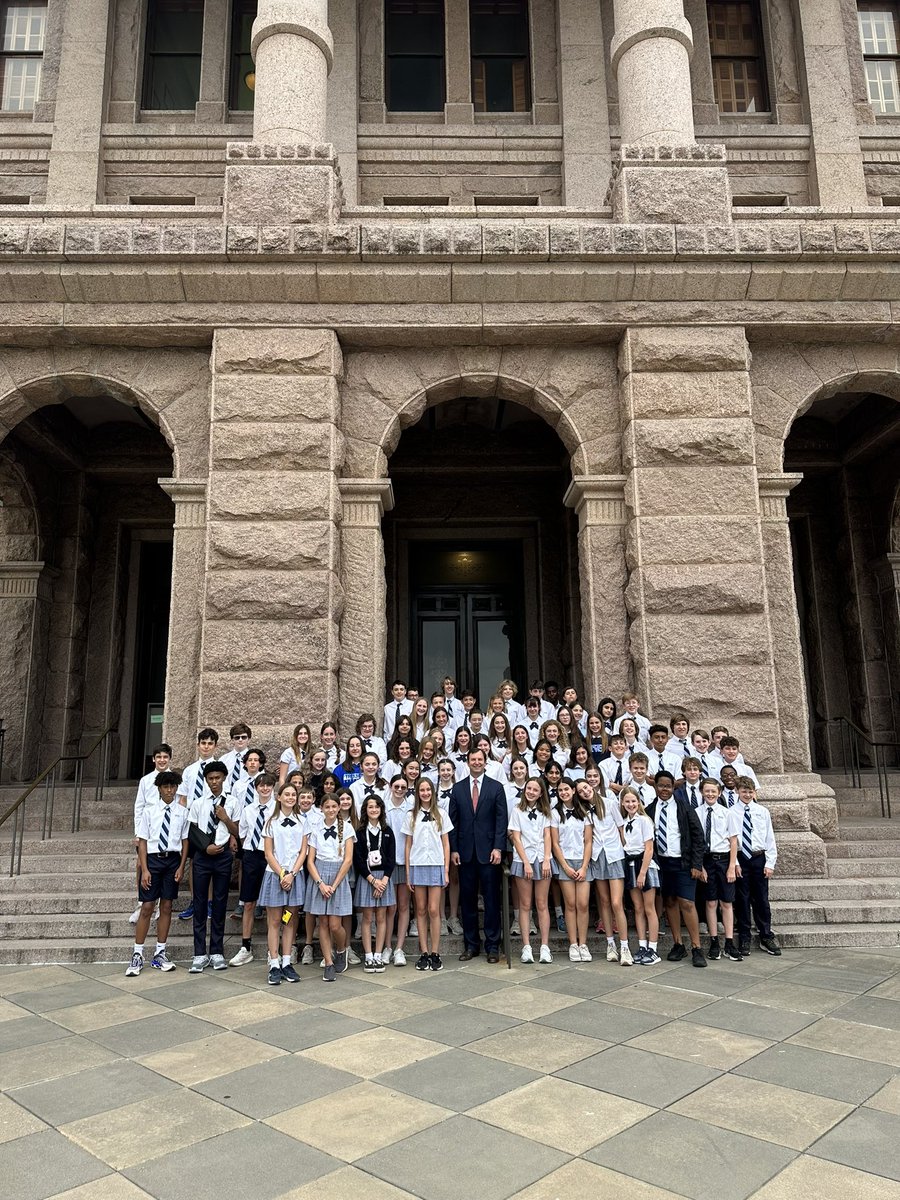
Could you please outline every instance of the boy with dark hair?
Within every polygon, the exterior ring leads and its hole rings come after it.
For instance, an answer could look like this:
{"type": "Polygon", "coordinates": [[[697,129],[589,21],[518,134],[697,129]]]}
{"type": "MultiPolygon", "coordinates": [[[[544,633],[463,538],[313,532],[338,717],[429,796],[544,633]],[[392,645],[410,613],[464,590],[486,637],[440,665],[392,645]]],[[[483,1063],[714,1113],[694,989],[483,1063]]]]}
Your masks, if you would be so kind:
{"type": "MultiPolygon", "coordinates": [[[[205,782],[203,771],[205,765],[214,759],[219,738],[218,732],[210,727],[204,727],[198,732],[197,739],[198,758],[184,769],[181,783],[178,788],[177,801],[188,808],[197,800],[210,794],[205,782]]],[[[178,919],[187,921],[193,918],[193,896],[188,906],[178,914],[178,919]]]]}
{"type": "Polygon", "coordinates": [[[253,961],[252,936],[255,911],[266,867],[264,847],[265,827],[275,808],[274,790],[277,778],[272,774],[264,771],[255,777],[255,787],[252,800],[247,803],[241,803],[238,818],[238,839],[242,848],[239,900],[242,906],[242,946],[231,959],[229,965],[239,966],[253,961]]]}
{"type": "Polygon", "coordinates": [[[702,785],[702,806],[698,813],[704,832],[705,847],[702,878],[705,886],[706,920],[711,942],[706,956],[711,960],[719,959],[723,955],[733,961],[741,961],[742,956],[733,941],[734,931],[734,903],[737,866],[737,811],[728,809],[720,800],[720,784],[712,779],[705,779],[702,785]],[[725,938],[724,949],[720,949],[718,934],[717,905],[721,905],[725,938]]]}
{"type": "Polygon", "coordinates": [[[214,970],[225,970],[228,965],[224,957],[224,935],[229,886],[238,831],[235,811],[239,802],[235,797],[223,793],[228,771],[223,762],[215,760],[205,763],[203,774],[206,792],[190,804],[189,821],[198,830],[198,841],[209,839],[204,850],[195,845],[192,862],[194,956],[189,973],[200,973],[210,964],[214,970]],[[207,953],[207,900],[212,888],[212,898],[209,905],[209,947],[207,953]]]}
{"type": "Polygon", "coordinates": [[[167,973],[176,967],[167,955],[167,940],[171,924],[172,902],[177,898],[179,885],[184,873],[188,847],[188,812],[182,805],[175,803],[176,792],[182,777],[176,772],[164,771],[157,774],[155,781],[158,799],[145,807],[138,822],[138,854],[140,867],[139,898],[141,902],[132,958],[124,974],[130,977],[139,975],[144,966],[144,947],[154,907],[158,906],[157,944],[151,964],[156,969],[167,973]]]}
{"type": "Polygon", "coordinates": [[[775,956],[781,956],[781,949],[772,932],[770,907],[768,894],[769,880],[774,872],[777,859],[777,851],[770,813],[764,806],[758,803],[752,779],[746,776],[738,776],[737,783],[740,806],[734,810],[738,818],[738,851],[737,914],[739,949],[742,954],[749,954],[751,947],[751,911],[759,932],[759,945],[765,952],[775,956]]]}
{"type": "Polygon", "coordinates": [[[683,920],[690,936],[692,965],[706,968],[706,958],[700,945],[698,916],[695,907],[696,881],[702,878],[705,845],[703,830],[696,811],[684,800],[674,796],[674,776],[669,771],[659,771],[656,776],[657,802],[654,817],[661,892],[673,941],[667,960],[675,962],[687,956],[681,940],[681,926],[683,920]]]}
{"type": "MultiPolygon", "coordinates": [[[[144,810],[150,805],[158,802],[159,798],[156,781],[158,775],[169,770],[173,749],[166,743],[160,743],[152,752],[154,768],[139,780],[134,805],[134,843],[136,859],[136,883],[140,888],[141,868],[138,852],[140,820],[144,810]]],[[[141,913],[140,903],[129,918],[130,924],[136,924],[141,913]]],[[[158,905],[154,912],[154,917],[158,917],[159,910],[158,905]]]]}
{"type": "Polygon", "coordinates": [[[389,742],[394,732],[397,721],[401,715],[412,713],[413,701],[409,698],[405,681],[396,678],[391,686],[391,698],[384,707],[383,728],[382,733],[385,743],[389,742]]]}
{"type": "Polygon", "coordinates": [[[230,793],[246,776],[243,768],[244,764],[244,756],[249,747],[252,734],[252,729],[246,723],[238,722],[231,727],[229,733],[231,747],[221,758],[228,770],[225,790],[230,793]]]}

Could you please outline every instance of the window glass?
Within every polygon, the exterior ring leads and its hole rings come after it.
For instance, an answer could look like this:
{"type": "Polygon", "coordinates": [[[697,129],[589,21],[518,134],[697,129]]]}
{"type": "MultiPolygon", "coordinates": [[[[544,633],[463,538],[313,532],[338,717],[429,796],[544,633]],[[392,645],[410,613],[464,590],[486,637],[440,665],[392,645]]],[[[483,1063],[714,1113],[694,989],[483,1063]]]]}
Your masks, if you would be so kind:
{"type": "Polygon", "coordinates": [[[195,108],[199,95],[203,25],[203,0],[150,0],[146,42],[143,108],[153,110],[189,110],[195,108]]]}
{"type": "Polygon", "coordinates": [[[33,112],[40,84],[47,11],[46,3],[0,4],[0,110],[8,112],[33,112]]]}
{"type": "Polygon", "coordinates": [[[765,67],[757,3],[726,1],[707,4],[708,23],[714,90],[719,111],[724,114],[763,112],[768,110],[765,67]]]}
{"type": "Polygon", "coordinates": [[[441,0],[387,0],[385,16],[385,57],[387,109],[396,112],[430,112],[443,110],[445,96],[444,6],[441,0]]]}
{"type": "Polygon", "coordinates": [[[900,92],[898,86],[898,16],[896,7],[882,4],[860,5],[858,15],[859,27],[869,99],[876,113],[884,115],[895,115],[900,113],[900,92]]]}
{"type": "Polygon", "coordinates": [[[234,111],[252,111],[254,106],[255,69],[250,52],[252,26],[257,12],[257,0],[234,0],[232,19],[230,91],[229,106],[234,111]]]}
{"type": "Polygon", "coordinates": [[[526,0],[504,0],[498,3],[487,0],[470,0],[470,39],[472,62],[472,96],[475,110],[481,112],[522,112],[531,109],[528,13],[526,0]]]}

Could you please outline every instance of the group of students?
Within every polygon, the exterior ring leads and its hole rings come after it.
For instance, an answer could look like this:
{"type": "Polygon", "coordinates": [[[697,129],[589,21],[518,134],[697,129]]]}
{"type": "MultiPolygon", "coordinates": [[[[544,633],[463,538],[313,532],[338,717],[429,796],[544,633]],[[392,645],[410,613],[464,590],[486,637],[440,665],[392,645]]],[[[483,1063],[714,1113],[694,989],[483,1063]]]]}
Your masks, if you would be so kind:
{"type": "MultiPolygon", "coordinates": [[[[375,714],[363,712],[342,748],[334,723],[323,723],[317,737],[300,722],[274,773],[243,721],[230,727],[230,748],[219,757],[217,731],[200,729],[197,759],[179,772],[171,770],[171,748],[156,747],[153,770],[139,782],[135,806],[138,896],[134,950],[125,975],[141,974],[150,924],[157,921],[153,968],[174,969],[166,950],[173,904],[190,863],[192,901],[178,916],[193,921],[194,949],[190,973],[252,963],[254,919],[266,915],[268,983],[299,982],[295,964],[312,965],[316,936],[327,983],[360,960],[368,973],[406,965],[405,940],[419,938],[418,971],[439,971],[441,933],[461,934],[459,825],[471,830],[480,798],[503,791],[490,865],[499,864],[501,844],[508,855],[523,963],[533,963],[532,934],[539,935],[537,963],[551,963],[550,924],[568,936],[570,962],[591,962],[588,929],[592,889],[610,963],[650,966],[660,962],[658,940],[663,911],[674,942],[668,960],[687,958],[681,924],[689,935],[691,961],[696,968],[721,957],[737,962],[751,952],[752,921],[756,924],[760,950],[779,956],[767,895],[778,856],[769,811],[757,801],[758,780],[727,728],[693,729],[686,714],[676,712],[665,726],[643,716],[636,693],[624,694],[621,714],[610,696],[587,712],[574,689],[535,681],[521,704],[514,681],[503,679],[483,711],[471,690],[457,696],[455,681],[448,676],[430,697],[420,696],[396,680],[377,734],[375,714]],[[223,953],[228,896],[237,857],[242,943],[228,964],[223,953]],[[633,914],[638,948],[630,949],[626,903],[633,914]],[[351,947],[355,915],[364,959],[351,947]],[[700,947],[700,923],[706,923],[710,944],[700,947]]],[[[473,957],[470,913],[463,960],[473,957]]]]}

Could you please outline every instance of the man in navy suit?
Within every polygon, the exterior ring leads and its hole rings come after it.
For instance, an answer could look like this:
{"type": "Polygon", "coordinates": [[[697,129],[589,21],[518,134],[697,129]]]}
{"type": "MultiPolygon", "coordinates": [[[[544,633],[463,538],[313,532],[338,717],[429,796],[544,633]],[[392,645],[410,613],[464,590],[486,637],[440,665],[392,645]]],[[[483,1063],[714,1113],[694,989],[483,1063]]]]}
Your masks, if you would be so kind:
{"type": "Polygon", "coordinates": [[[483,749],[471,749],[467,757],[469,778],[457,782],[451,790],[449,809],[453,829],[450,834],[451,861],[458,866],[459,874],[461,911],[465,942],[464,952],[459,956],[461,961],[468,961],[480,953],[478,906],[479,886],[484,900],[484,936],[487,962],[498,962],[501,936],[501,914],[502,852],[506,848],[508,817],[504,787],[485,774],[486,759],[483,749]]]}

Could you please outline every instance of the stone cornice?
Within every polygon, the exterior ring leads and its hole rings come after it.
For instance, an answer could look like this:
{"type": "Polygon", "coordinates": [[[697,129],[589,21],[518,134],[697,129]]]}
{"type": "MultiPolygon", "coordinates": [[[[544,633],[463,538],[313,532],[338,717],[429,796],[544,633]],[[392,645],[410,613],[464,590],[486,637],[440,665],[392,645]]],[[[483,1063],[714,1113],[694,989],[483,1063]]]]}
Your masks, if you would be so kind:
{"type": "Polygon", "coordinates": [[[180,480],[172,478],[160,478],[157,483],[175,501],[175,529],[201,528],[205,526],[206,518],[207,480],[180,480]]]}
{"type": "Polygon", "coordinates": [[[394,503],[392,483],[390,479],[355,479],[341,478],[338,482],[342,503],[342,526],[346,528],[380,528],[381,519],[385,513],[393,509],[394,503]]]}
{"type": "Polygon", "coordinates": [[[783,473],[768,475],[758,475],[758,484],[762,520],[787,523],[787,498],[790,493],[801,481],[803,477],[802,473],[783,473]]]}
{"type": "Polygon", "coordinates": [[[563,502],[566,507],[573,508],[579,516],[582,529],[595,525],[624,526],[626,519],[625,493],[626,477],[618,475],[598,476],[574,476],[566,492],[563,502]]]}

